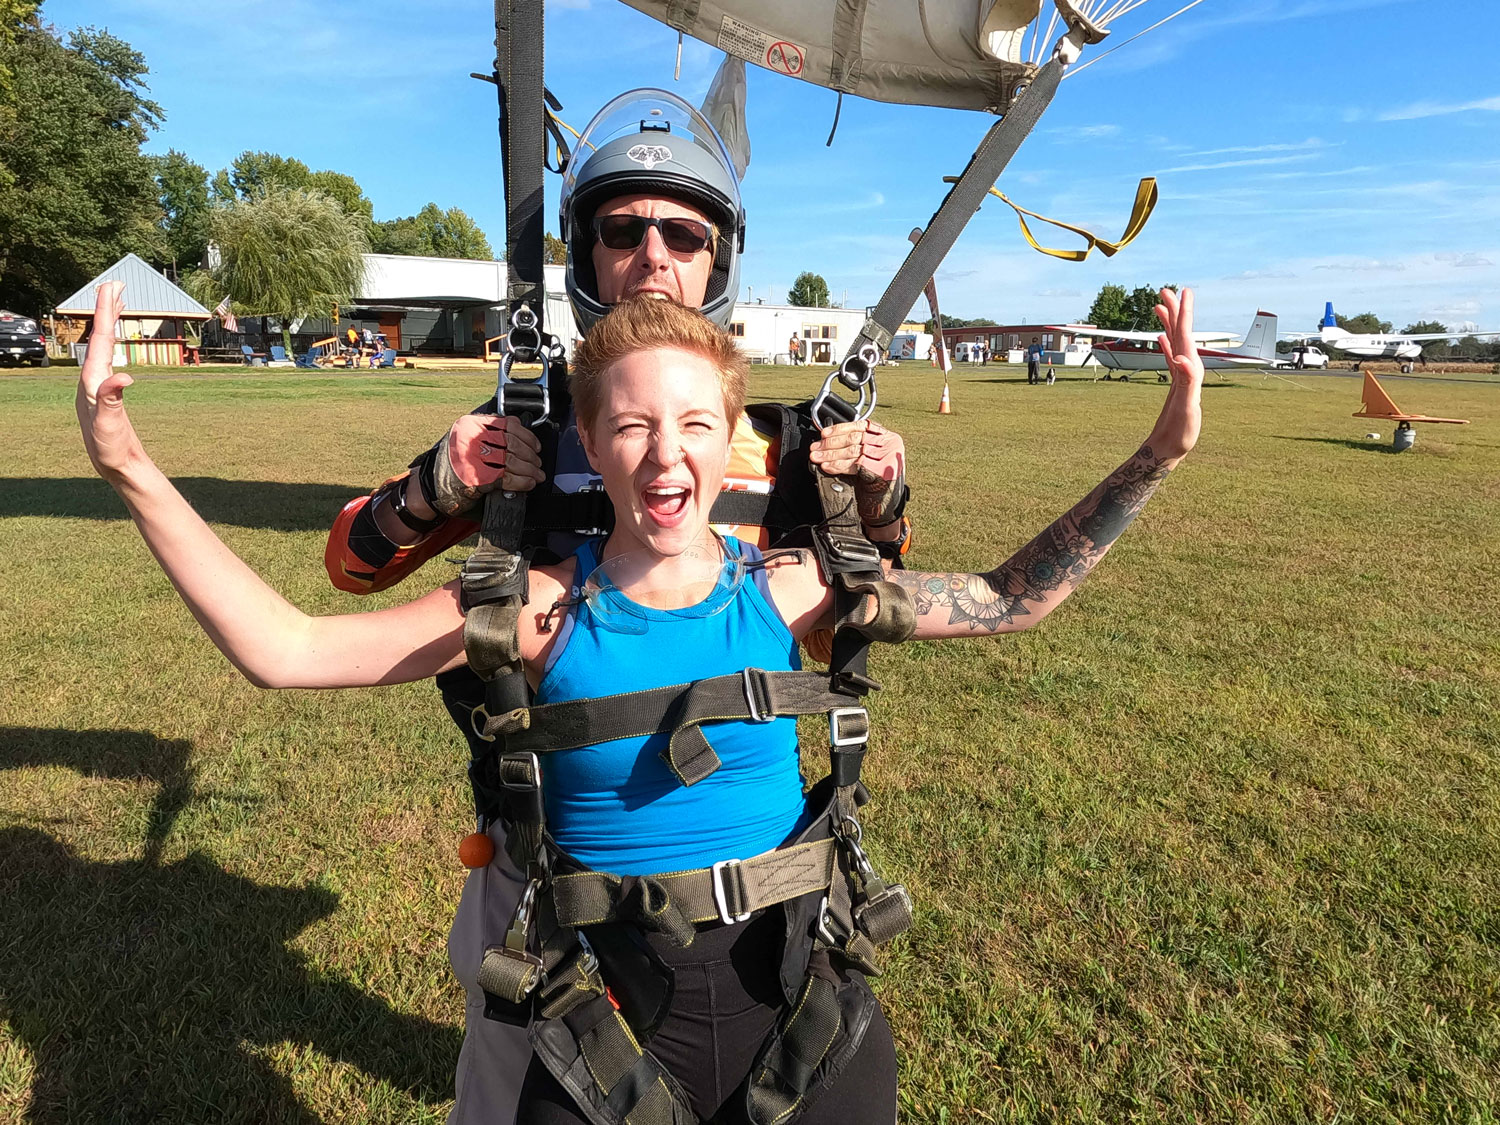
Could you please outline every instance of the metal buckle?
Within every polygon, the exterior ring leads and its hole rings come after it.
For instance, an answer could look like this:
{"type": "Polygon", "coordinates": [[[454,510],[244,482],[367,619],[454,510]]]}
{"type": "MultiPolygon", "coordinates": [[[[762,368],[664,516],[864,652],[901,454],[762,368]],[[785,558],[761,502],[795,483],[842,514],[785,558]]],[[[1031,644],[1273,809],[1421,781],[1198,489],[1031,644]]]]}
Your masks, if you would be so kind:
{"type": "Polygon", "coordinates": [[[581,930],[574,932],[582,953],[582,959],[580,963],[580,971],[586,975],[591,975],[598,970],[598,959],[591,944],[581,930]]]}
{"type": "Polygon", "coordinates": [[[751,675],[752,671],[763,675],[762,670],[748,667],[742,670],[742,678],[743,688],[749,712],[749,721],[760,723],[771,722],[777,717],[773,714],[767,715],[760,711],[751,675]]]}
{"type": "MultiPolygon", "coordinates": [[[[594,527],[574,528],[574,533],[591,538],[608,534],[608,528],[595,526],[594,527]]],[[[597,493],[603,493],[605,490],[602,482],[591,482],[581,486],[576,490],[576,494],[597,493]]]]}
{"type": "Polygon", "coordinates": [[[833,933],[829,927],[830,918],[829,913],[829,896],[825,894],[822,898],[819,908],[816,929],[816,935],[830,947],[842,948],[842,943],[833,933]]]}
{"type": "Polygon", "coordinates": [[[831,747],[841,747],[863,745],[867,743],[869,730],[867,709],[863,707],[846,707],[832,709],[828,714],[830,736],[829,737],[831,747]],[[844,734],[842,728],[842,721],[854,717],[863,717],[865,724],[864,733],[860,735],[844,734]]]}
{"type": "Polygon", "coordinates": [[[726,885],[723,880],[723,874],[727,869],[740,867],[741,863],[737,858],[713,863],[711,870],[711,877],[714,899],[721,921],[727,925],[747,921],[754,912],[748,911],[734,916],[729,911],[726,885]]]}
{"type": "Polygon", "coordinates": [[[531,775],[535,780],[528,784],[517,783],[505,780],[503,768],[500,777],[502,788],[514,792],[533,792],[539,788],[541,775],[539,759],[535,752],[509,752],[502,756],[513,760],[522,760],[529,759],[531,768],[531,775]]]}

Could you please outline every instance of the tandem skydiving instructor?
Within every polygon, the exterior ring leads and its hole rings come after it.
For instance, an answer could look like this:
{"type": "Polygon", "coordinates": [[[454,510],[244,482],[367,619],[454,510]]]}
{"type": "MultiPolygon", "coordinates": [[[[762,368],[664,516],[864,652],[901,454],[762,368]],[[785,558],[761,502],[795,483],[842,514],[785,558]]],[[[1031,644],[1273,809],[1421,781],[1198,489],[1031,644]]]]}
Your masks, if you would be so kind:
{"type": "MultiPolygon", "coordinates": [[[[669,92],[638,89],[607,104],[584,131],[564,174],[560,221],[567,250],[566,287],[577,325],[586,334],[620,301],[640,294],[698,309],[719,328],[727,328],[734,309],[746,229],[737,173],[721,139],[701,114],[669,92]]],[[[446,436],[372,493],[350,501],[335,521],[324,559],[334,586],[361,595],[389,588],[477,530],[478,504],[487,491],[549,488],[561,494],[600,487],[571,423],[561,436],[551,472],[545,471],[536,437],[518,420],[495,415],[493,400],[455,422],[446,436]]],[[[531,1051],[525,1029],[484,1018],[485,997],[475,978],[486,948],[501,943],[523,888],[521,876],[505,853],[501,827],[490,824],[494,859],[471,870],[449,940],[450,960],[466,991],[466,1032],[456,1078],[453,1125],[510,1120],[531,1051]]],[[[833,425],[812,448],[812,459],[856,475],[860,516],[867,536],[888,556],[899,557],[910,543],[905,508],[904,443],[899,435],[871,421],[833,425]]],[[[779,434],[743,414],[735,422],[726,489],[765,489],[774,482],[779,434]]],[[[494,746],[477,743],[470,715],[484,697],[482,681],[465,665],[437,677],[445,704],[476,754],[491,753],[494,746]]],[[[767,547],[769,531],[744,524],[718,528],[767,547]]],[[[569,555],[581,536],[554,535],[548,544],[559,557],[569,555]]]]}

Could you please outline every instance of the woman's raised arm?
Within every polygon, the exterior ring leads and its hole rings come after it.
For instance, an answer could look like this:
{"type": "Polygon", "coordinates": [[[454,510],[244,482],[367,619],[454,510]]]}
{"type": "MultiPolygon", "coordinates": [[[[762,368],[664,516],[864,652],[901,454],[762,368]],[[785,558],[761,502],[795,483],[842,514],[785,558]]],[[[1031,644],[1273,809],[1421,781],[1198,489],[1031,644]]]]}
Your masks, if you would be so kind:
{"type": "Polygon", "coordinates": [[[120,494],[147,545],[212,641],[254,684],[267,687],[341,687],[403,682],[423,678],[462,661],[462,615],[455,586],[446,586],[404,606],[373,613],[323,618],[309,617],[284,600],[224,545],[148,457],[124,409],[123,392],[133,378],[111,367],[115,325],[123,311],[123,286],[113,281],[99,287],[91,341],[75,401],[86,448],[95,469],[120,494]]]}
{"type": "Polygon", "coordinates": [[[916,639],[931,639],[1015,632],[1031,627],[1060,605],[1094,568],[1139,513],[1164,478],[1195,445],[1200,431],[1203,370],[1192,336],[1193,293],[1188,289],[1179,295],[1164,288],[1156,312],[1167,330],[1158,338],[1173,379],[1154,429],[1138,451],[1084,498],[1007,561],[986,574],[891,572],[888,577],[911,593],[917,614],[916,639]]]}

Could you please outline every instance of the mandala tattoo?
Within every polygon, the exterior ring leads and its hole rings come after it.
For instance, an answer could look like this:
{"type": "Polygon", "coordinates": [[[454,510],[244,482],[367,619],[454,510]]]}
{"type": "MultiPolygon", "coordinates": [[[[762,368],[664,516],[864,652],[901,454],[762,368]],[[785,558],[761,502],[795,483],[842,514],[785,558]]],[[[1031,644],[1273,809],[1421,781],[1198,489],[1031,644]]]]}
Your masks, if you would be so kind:
{"type": "Polygon", "coordinates": [[[1144,445],[1131,459],[999,568],[985,574],[894,572],[889,577],[910,592],[918,617],[946,612],[948,624],[964,624],[975,633],[995,632],[1040,608],[1060,590],[1069,591],[1081,583],[1117,538],[1127,529],[1170,470],[1144,445]]]}

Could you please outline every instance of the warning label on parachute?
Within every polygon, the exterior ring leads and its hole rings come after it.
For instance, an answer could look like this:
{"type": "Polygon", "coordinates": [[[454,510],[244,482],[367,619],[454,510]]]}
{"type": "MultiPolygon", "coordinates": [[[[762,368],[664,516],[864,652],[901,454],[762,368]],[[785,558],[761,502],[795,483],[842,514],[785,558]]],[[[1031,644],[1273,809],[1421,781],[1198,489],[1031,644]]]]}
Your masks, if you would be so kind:
{"type": "Polygon", "coordinates": [[[795,76],[802,72],[805,60],[804,47],[791,42],[777,39],[770,33],[725,14],[722,19],[716,46],[726,53],[784,74],[795,76]]]}

